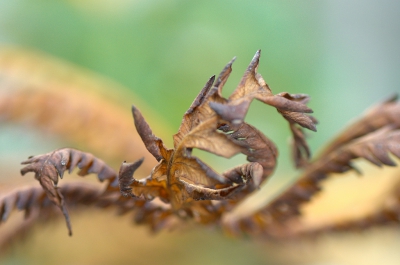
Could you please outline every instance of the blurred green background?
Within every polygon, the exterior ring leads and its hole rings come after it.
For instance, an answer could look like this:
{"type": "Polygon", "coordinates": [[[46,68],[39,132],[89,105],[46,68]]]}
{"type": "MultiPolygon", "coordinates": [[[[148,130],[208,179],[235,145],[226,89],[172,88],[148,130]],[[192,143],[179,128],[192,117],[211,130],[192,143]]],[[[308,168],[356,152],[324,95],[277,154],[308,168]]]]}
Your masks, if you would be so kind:
{"type": "MultiPolygon", "coordinates": [[[[173,131],[179,126],[182,115],[209,77],[220,72],[223,67],[233,56],[237,56],[232,75],[225,89],[225,96],[233,90],[257,49],[263,50],[259,70],[274,92],[306,93],[312,97],[310,104],[320,122],[317,134],[310,133],[311,147],[315,150],[352,118],[356,116],[367,107],[399,91],[400,37],[400,4],[390,1],[377,2],[373,1],[194,1],[131,0],[42,1],[0,0],[0,42],[4,44],[37,49],[95,71],[117,81],[131,89],[151,106],[173,131]]],[[[284,121],[276,114],[256,105],[249,115],[250,120],[259,119],[271,138],[284,146],[289,134],[284,121]]],[[[283,156],[288,153],[285,146],[281,151],[283,156]]],[[[163,135],[167,142],[171,137],[163,135]]]]}
{"type": "MultiPolygon", "coordinates": [[[[39,50],[89,69],[113,79],[129,88],[150,106],[169,127],[169,131],[177,131],[183,114],[210,76],[218,73],[233,56],[237,56],[230,79],[225,87],[225,96],[234,89],[256,50],[261,49],[262,53],[259,71],[274,92],[306,93],[312,97],[310,104],[320,122],[317,133],[310,133],[310,145],[314,152],[347,123],[372,104],[400,91],[400,1],[347,1],[341,0],[319,1],[249,1],[113,0],[0,0],[0,44],[39,50]]],[[[289,134],[285,121],[274,111],[255,103],[247,118],[275,141],[280,149],[281,156],[276,176],[282,177],[294,177],[286,144],[289,134]]],[[[7,152],[12,137],[3,132],[3,153],[7,152]]],[[[154,132],[171,146],[172,138],[162,132],[154,132]]],[[[225,164],[218,164],[219,169],[226,169],[225,164]]]]}

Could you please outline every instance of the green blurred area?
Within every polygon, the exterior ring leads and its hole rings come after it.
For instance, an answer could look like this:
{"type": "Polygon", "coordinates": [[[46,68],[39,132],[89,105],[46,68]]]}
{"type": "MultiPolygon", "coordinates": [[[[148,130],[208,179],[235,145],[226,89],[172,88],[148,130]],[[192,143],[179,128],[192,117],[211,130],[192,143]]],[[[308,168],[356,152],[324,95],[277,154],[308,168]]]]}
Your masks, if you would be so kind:
{"type": "MultiPolygon", "coordinates": [[[[233,56],[237,56],[233,73],[226,87],[226,94],[233,90],[256,50],[261,48],[262,56],[259,71],[275,93],[285,91],[293,93],[306,93],[312,96],[311,106],[320,122],[318,134],[310,133],[312,150],[316,149],[339,130],[350,119],[358,115],[366,107],[399,91],[399,59],[400,25],[398,17],[399,4],[391,2],[357,1],[183,1],[139,0],[134,1],[122,0],[78,1],[0,0],[0,41],[5,44],[37,49],[80,65],[112,78],[130,88],[150,105],[173,129],[178,128],[182,115],[209,77],[220,72],[223,67],[233,56]]],[[[285,123],[274,111],[265,111],[265,106],[255,105],[248,119],[257,120],[266,133],[282,147],[281,154],[287,159],[286,139],[290,136],[285,123]]]]}
{"type": "MultiPolygon", "coordinates": [[[[0,0],[0,44],[39,50],[74,63],[109,77],[130,88],[143,100],[151,106],[172,130],[177,130],[183,114],[209,77],[220,72],[225,65],[232,57],[237,56],[230,79],[225,87],[225,96],[234,89],[256,50],[261,49],[262,53],[259,71],[274,92],[306,93],[312,97],[310,104],[320,122],[317,133],[310,132],[310,145],[314,152],[347,123],[372,104],[400,92],[400,17],[400,1],[347,1],[341,0],[319,1],[229,1],[97,0],[47,1],[43,0],[0,0]]],[[[273,110],[255,102],[247,118],[277,143],[281,154],[276,176],[294,176],[286,141],[290,135],[286,122],[273,110]]],[[[172,137],[161,132],[154,132],[172,146],[172,137]]],[[[223,169],[226,165],[216,165],[223,169]]]]}

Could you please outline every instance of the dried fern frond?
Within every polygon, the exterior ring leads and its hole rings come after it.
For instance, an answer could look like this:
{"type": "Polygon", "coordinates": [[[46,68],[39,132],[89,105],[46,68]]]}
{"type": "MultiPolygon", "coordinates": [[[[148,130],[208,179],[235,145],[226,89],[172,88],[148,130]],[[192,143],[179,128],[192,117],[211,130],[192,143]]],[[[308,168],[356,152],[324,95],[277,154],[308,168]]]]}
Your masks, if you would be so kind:
{"type": "Polygon", "coordinates": [[[21,169],[21,174],[24,175],[29,172],[34,172],[36,178],[45,191],[49,199],[62,210],[67,223],[70,236],[72,232],[71,226],[67,209],[65,203],[64,197],[57,187],[58,181],[58,177],[62,178],[65,170],[69,170],[70,173],[77,166],[80,170],[78,174],[82,176],[92,173],[97,174],[100,181],[108,180],[108,187],[117,186],[117,174],[113,169],[108,166],[101,160],[96,158],[89,153],[85,153],[77,150],[65,148],[50,153],[29,158],[29,159],[21,163],[27,166],[21,169]]]}
{"type": "Polygon", "coordinates": [[[396,95],[374,106],[365,113],[361,118],[356,121],[353,121],[344,131],[339,134],[323,149],[319,155],[320,158],[330,153],[341,146],[355,139],[388,125],[393,126],[393,128],[400,128],[400,120],[399,116],[400,110],[400,105],[397,100],[398,96],[396,95]]]}
{"type": "Polygon", "coordinates": [[[325,151],[310,163],[296,182],[292,184],[289,188],[255,213],[230,219],[226,229],[232,233],[237,234],[241,230],[254,234],[261,233],[270,233],[270,236],[277,237],[286,235],[289,232],[282,228],[286,222],[301,215],[301,206],[309,202],[313,196],[321,191],[321,182],[327,178],[333,173],[344,173],[353,169],[358,170],[353,166],[352,161],[359,158],[365,159],[378,166],[384,165],[391,166],[396,165],[390,157],[390,154],[400,158],[400,131],[396,129],[400,127],[400,120],[396,117],[400,117],[400,104],[392,99],[382,104],[370,111],[362,118],[357,123],[357,130],[352,128],[345,130],[344,135],[350,134],[350,137],[344,136],[338,138],[342,140],[334,140],[329,152],[325,151]],[[379,117],[378,121],[371,121],[371,117],[379,117]]]}
{"type": "MultiPolygon", "coordinates": [[[[304,114],[312,112],[305,104],[308,100],[307,95],[291,95],[287,93],[273,94],[257,70],[260,54],[259,50],[252,60],[239,85],[228,99],[222,97],[221,91],[231,71],[232,61],[225,67],[213,86],[214,76],[209,80],[184,116],[180,129],[174,137],[174,149],[168,149],[159,138],[155,136],[140,112],[136,107],[131,107],[137,131],[150,154],[159,162],[148,177],[141,180],[133,179],[133,174],[143,160],[132,163],[123,163],[119,175],[119,184],[122,194],[137,200],[151,200],[156,197],[171,205],[172,211],[179,216],[189,216],[201,223],[215,222],[253,191],[269,176],[275,167],[277,152],[273,143],[254,127],[244,122],[244,118],[253,99],[257,99],[276,108],[290,123],[315,130],[314,120],[304,114]],[[193,147],[228,158],[239,153],[246,154],[249,163],[235,167],[221,174],[216,173],[206,164],[192,155],[193,147]],[[220,202],[213,204],[210,200],[216,200],[220,202]]],[[[80,174],[97,173],[100,179],[106,178],[110,181],[108,188],[116,187],[116,173],[101,161],[90,154],[71,149],[61,149],[44,155],[33,157],[22,163],[28,165],[22,169],[20,173],[34,172],[36,178],[41,184],[50,200],[62,210],[71,234],[69,218],[64,198],[57,188],[58,178],[63,176],[63,172],[67,169],[71,170],[77,165],[81,170],[80,174]]]]}
{"type": "MultiPolygon", "coordinates": [[[[222,71],[214,84],[214,77],[211,77],[185,114],[178,133],[174,135],[174,143],[175,149],[169,149],[165,147],[161,139],[155,136],[137,108],[133,107],[133,114],[138,132],[149,151],[159,162],[149,177],[144,182],[154,187],[152,183],[157,183],[160,190],[155,193],[167,202],[171,202],[173,208],[178,211],[181,207],[190,211],[192,200],[216,200],[221,202],[208,206],[211,215],[216,212],[220,215],[230,210],[241,200],[257,188],[269,175],[273,170],[276,163],[277,147],[260,132],[250,125],[244,122],[244,118],[253,99],[257,99],[278,109],[289,122],[298,124],[304,127],[315,130],[315,121],[303,113],[313,112],[305,104],[307,100],[305,95],[290,95],[284,92],[274,96],[257,70],[260,54],[259,50],[252,60],[239,85],[229,98],[222,97],[221,91],[231,71],[232,60],[222,71]],[[192,148],[201,149],[214,154],[228,158],[238,153],[247,154],[247,159],[250,163],[237,167],[220,175],[216,173],[201,161],[191,155],[192,148]]],[[[137,183],[137,187],[133,186],[129,189],[139,188],[139,182],[132,178],[130,183],[137,183]]],[[[156,195],[149,194],[150,199],[156,195]]]]}
{"type": "MultiPolygon", "coordinates": [[[[358,171],[354,165],[355,160],[362,159],[378,166],[396,166],[394,158],[400,158],[400,104],[393,98],[377,106],[337,138],[317,157],[309,161],[311,155],[303,129],[316,130],[317,120],[309,114],[313,112],[307,105],[309,97],[303,94],[290,94],[285,92],[274,94],[257,70],[261,51],[257,51],[236,89],[228,98],[222,97],[222,90],[231,72],[234,59],[228,63],[217,78],[211,77],[185,113],[178,131],[173,137],[173,148],[168,148],[161,138],[157,137],[137,106],[131,107],[136,130],[145,148],[135,139],[133,145],[127,146],[125,136],[129,130],[122,122],[113,123],[112,114],[107,113],[100,107],[102,115],[109,115],[103,125],[99,116],[85,116],[87,111],[94,111],[95,107],[86,109],[85,98],[72,108],[78,116],[75,126],[71,121],[54,121],[54,115],[62,115],[56,109],[69,110],[54,103],[61,104],[69,96],[63,89],[54,93],[47,89],[41,89],[31,97],[26,96],[26,90],[23,85],[9,96],[0,97],[0,111],[4,112],[2,117],[11,121],[23,120],[26,115],[33,124],[42,128],[47,127],[59,134],[66,126],[69,130],[86,126],[105,131],[111,127],[112,131],[96,139],[104,148],[110,144],[111,135],[118,133],[117,141],[125,147],[116,147],[115,152],[135,152],[134,156],[151,157],[158,163],[144,175],[138,168],[148,159],[141,158],[132,163],[123,162],[118,173],[104,162],[90,153],[68,148],[61,149],[42,155],[31,157],[25,161],[21,173],[33,172],[44,190],[38,193],[37,189],[6,195],[0,198],[0,215],[5,221],[13,208],[50,216],[54,210],[50,202],[62,210],[71,235],[71,230],[67,206],[92,206],[117,208],[120,215],[134,210],[135,221],[149,226],[154,230],[185,223],[190,220],[202,225],[215,226],[235,235],[244,233],[267,238],[279,238],[294,237],[302,233],[315,233],[316,229],[310,229],[301,223],[302,209],[321,189],[321,182],[336,173],[342,174],[354,170],[358,171]],[[274,107],[288,122],[293,136],[292,145],[294,163],[303,170],[299,179],[289,188],[266,205],[245,213],[235,212],[243,201],[256,191],[272,174],[277,163],[278,148],[261,131],[244,121],[250,105],[255,99],[274,107]],[[193,154],[193,149],[200,149],[209,153],[226,158],[239,154],[245,155],[248,162],[219,173],[193,154]],[[104,190],[73,186],[58,187],[59,180],[67,169],[70,173],[76,166],[80,169],[78,174],[82,176],[93,173],[106,183],[104,190]],[[23,106],[36,109],[30,113],[19,110],[23,106]],[[48,103],[47,96],[57,98],[53,103],[48,103]],[[79,108],[80,104],[85,105],[84,109],[79,108]],[[137,179],[134,174],[142,176],[137,179]]],[[[398,195],[397,190],[393,195],[391,207],[383,206],[370,215],[350,221],[340,227],[323,224],[319,228],[323,231],[372,225],[388,221],[398,221],[398,195]]],[[[21,227],[22,231],[32,223],[32,217],[21,227]]],[[[47,81],[34,86],[48,87],[47,81]]],[[[111,154],[119,159],[127,154],[111,154]]],[[[13,75],[6,73],[7,78],[13,75]]]]}
{"type": "MultiPolygon", "coordinates": [[[[121,196],[118,190],[103,189],[104,187],[83,182],[71,182],[65,184],[58,188],[57,192],[63,194],[65,206],[75,211],[81,209],[87,209],[88,207],[99,208],[111,208],[115,209],[117,213],[121,215],[132,211],[134,215],[134,221],[138,224],[144,224],[149,226],[153,231],[157,231],[162,228],[174,226],[177,220],[173,218],[169,210],[169,206],[162,203],[129,200],[121,196]]],[[[4,250],[6,246],[17,239],[24,237],[28,234],[34,225],[44,224],[57,218],[59,210],[55,206],[50,197],[46,195],[46,190],[40,187],[24,187],[0,195],[0,218],[1,222],[6,222],[13,210],[24,211],[24,219],[15,226],[11,227],[0,239],[0,249],[4,250]]]]}

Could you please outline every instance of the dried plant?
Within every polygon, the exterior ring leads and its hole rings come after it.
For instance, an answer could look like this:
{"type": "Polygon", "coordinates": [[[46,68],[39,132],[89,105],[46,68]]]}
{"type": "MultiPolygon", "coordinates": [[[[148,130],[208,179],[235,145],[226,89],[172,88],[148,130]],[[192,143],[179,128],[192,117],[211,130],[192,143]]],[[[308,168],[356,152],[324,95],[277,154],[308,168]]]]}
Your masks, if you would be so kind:
{"type": "MultiPolygon", "coordinates": [[[[150,226],[153,231],[176,226],[192,221],[202,225],[216,226],[230,234],[238,235],[243,233],[266,238],[292,238],[329,231],[360,229],[378,225],[398,224],[400,220],[400,193],[398,187],[387,195],[387,202],[373,212],[357,220],[343,220],[339,223],[323,224],[317,227],[310,227],[301,222],[302,207],[321,191],[321,182],[328,178],[334,173],[344,173],[351,170],[359,170],[352,164],[355,159],[363,159],[379,166],[396,166],[394,159],[400,158],[400,106],[394,97],[376,106],[342,133],[312,160],[303,128],[316,131],[316,119],[309,115],[313,111],[306,105],[310,97],[303,94],[273,93],[257,70],[260,56],[259,50],[252,60],[238,86],[228,98],[224,98],[221,92],[231,72],[233,60],[227,64],[218,77],[211,77],[200,92],[184,115],[179,130],[173,137],[174,148],[167,148],[161,139],[155,136],[137,107],[133,106],[132,111],[135,127],[147,150],[158,163],[145,178],[136,179],[133,175],[143,163],[143,158],[131,163],[123,162],[118,173],[102,160],[89,153],[69,148],[58,149],[43,155],[32,156],[23,162],[22,176],[32,171],[43,189],[36,187],[20,189],[0,195],[0,218],[5,222],[14,208],[25,211],[26,221],[16,228],[7,238],[11,238],[27,230],[33,223],[47,220],[54,215],[56,208],[60,209],[66,220],[70,235],[72,231],[68,209],[80,207],[112,207],[118,209],[119,213],[134,212],[136,222],[150,226]],[[288,121],[292,136],[292,153],[296,167],[302,170],[302,174],[291,187],[266,204],[259,204],[253,211],[241,212],[238,208],[242,202],[252,194],[270,177],[276,167],[278,153],[274,143],[260,131],[244,121],[250,104],[255,99],[273,107],[288,121]],[[220,174],[191,153],[194,148],[227,158],[240,153],[246,156],[248,163],[237,166],[220,174]],[[106,182],[105,187],[78,183],[71,183],[58,186],[59,178],[63,178],[65,171],[72,172],[77,167],[80,175],[96,174],[101,182],[106,182]]],[[[7,103],[1,109],[4,117],[19,118],[25,114],[12,107],[19,104],[7,103]]],[[[49,121],[56,113],[44,112],[37,121],[49,121]]]]}

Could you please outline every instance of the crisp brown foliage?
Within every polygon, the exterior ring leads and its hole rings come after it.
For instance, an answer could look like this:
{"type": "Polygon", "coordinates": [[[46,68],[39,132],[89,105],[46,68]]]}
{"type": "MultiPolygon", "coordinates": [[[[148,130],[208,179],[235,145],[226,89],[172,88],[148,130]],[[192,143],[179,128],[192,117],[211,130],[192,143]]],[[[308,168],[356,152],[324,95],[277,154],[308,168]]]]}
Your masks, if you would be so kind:
{"type": "MultiPolygon", "coordinates": [[[[321,182],[327,178],[331,173],[344,173],[349,170],[356,169],[351,162],[358,158],[363,158],[378,166],[386,165],[389,166],[396,166],[395,162],[388,156],[391,154],[400,159],[400,121],[398,118],[400,114],[400,104],[393,98],[380,104],[369,111],[366,115],[356,122],[342,133],[318,156],[305,169],[302,174],[294,184],[263,208],[256,212],[240,220],[242,226],[246,225],[252,227],[258,227],[257,232],[271,233],[273,236],[275,232],[282,233],[282,230],[276,228],[275,225],[281,226],[285,223],[296,217],[301,215],[301,206],[310,201],[313,196],[321,191],[321,182]]],[[[368,222],[365,220],[360,220],[359,223],[368,222]]],[[[285,233],[290,232],[287,228],[285,233]]]]}
{"type": "Polygon", "coordinates": [[[362,158],[378,166],[395,166],[394,157],[400,158],[400,105],[392,98],[377,106],[343,132],[315,158],[310,162],[311,154],[302,128],[316,131],[316,119],[308,114],[313,112],[307,105],[309,97],[303,94],[273,93],[257,70],[261,51],[257,51],[236,89],[227,99],[222,96],[222,90],[232,70],[233,60],[227,64],[218,77],[211,77],[200,92],[184,115],[178,131],[173,137],[173,148],[166,147],[161,139],[155,135],[137,107],[133,106],[132,111],[135,127],[147,150],[158,163],[145,178],[136,179],[133,175],[144,162],[143,158],[131,163],[123,162],[118,173],[104,162],[91,154],[69,148],[64,148],[42,155],[34,156],[23,162],[22,175],[32,171],[42,187],[17,190],[0,196],[0,216],[2,221],[6,220],[14,208],[25,211],[28,220],[15,231],[26,230],[36,221],[44,220],[54,212],[54,205],[63,212],[71,235],[72,231],[67,208],[78,206],[115,207],[120,214],[134,210],[136,223],[148,225],[155,231],[167,227],[172,227],[190,220],[205,225],[213,225],[221,228],[228,233],[237,235],[243,233],[267,237],[284,238],[325,231],[362,228],[389,222],[399,223],[400,204],[398,188],[387,197],[391,200],[375,212],[359,220],[345,221],[341,224],[321,226],[316,230],[302,227],[298,220],[302,213],[300,208],[312,199],[314,195],[321,191],[321,182],[334,173],[342,173],[356,169],[353,164],[354,159],[362,158]],[[274,107],[288,121],[292,136],[292,154],[295,165],[303,170],[302,175],[292,186],[265,205],[258,205],[258,209],[243,214],[234,212],[238,205],[256,191],[273,172],[277,163],[278,151],[273,142],[257,129],[244,121],[251,102],[255,99],[274,107]],[[227,158],[241,153],[246,156],[248,162],[221,173],[217,172],[192,153],[194,148],[227,158]],[[67,169],[70,174],[77,166],[80,170],[77,175],[85,176],[94,172],[102,182],[106,182],[105,187],[76,184],[68,184],[58,187],[59,180],[67,169]],[[295,224],[293,228],[287,224],[295,224]]]}
{"type": "Polygon", "coordinates": [[[106,165],[103,161],[96,158],[92,155],[88,153],[84,153],[73,149],[60,149],[43,155],[32,157],[21,163],[28,165],[21,170],[22,176],[28,172],[35,172],[35,177],[43,188],[48,198],[61,209],[66,219],[69,233],[72,234],[68,213],[62,193],[59,190],[57,186],[58,182],[58,177],[62,178],[64,173],[67,168],[70,172],[77,166],[80,170],[78,175],[84,176],[90,173],[94,173],[98,175],[100,182],[106,179],[111,180],[110,185],[116,185],[116,174],[113,169],[106,165]]]}

